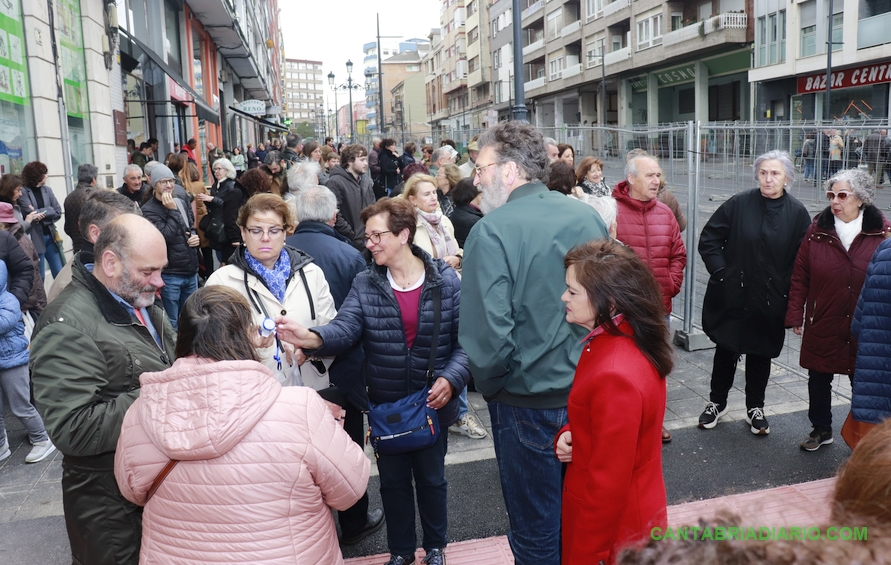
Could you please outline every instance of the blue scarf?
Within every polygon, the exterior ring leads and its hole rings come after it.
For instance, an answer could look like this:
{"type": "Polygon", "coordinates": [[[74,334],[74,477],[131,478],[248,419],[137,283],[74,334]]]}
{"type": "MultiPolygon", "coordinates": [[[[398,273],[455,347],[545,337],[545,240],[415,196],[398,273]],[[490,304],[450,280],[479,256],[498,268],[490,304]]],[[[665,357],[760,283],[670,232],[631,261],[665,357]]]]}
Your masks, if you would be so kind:
{"type": "Polygon", "coordinates": [[[272,270],[266,268],[260,261],[255,258],[245,249],[245,258],[248,265],[255,274],[259,277],[274,296],[283,304],[288,280],[291,273],[290,257],[286,249],[282,249],[281,253],[272,270]]]}

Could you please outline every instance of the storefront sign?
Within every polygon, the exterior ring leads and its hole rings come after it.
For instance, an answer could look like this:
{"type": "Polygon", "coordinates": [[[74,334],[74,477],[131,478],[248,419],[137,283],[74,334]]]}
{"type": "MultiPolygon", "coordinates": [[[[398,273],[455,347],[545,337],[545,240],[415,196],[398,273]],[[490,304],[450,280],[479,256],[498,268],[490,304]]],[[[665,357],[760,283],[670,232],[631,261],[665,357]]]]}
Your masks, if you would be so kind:
{"type": "Polygon", "coordinates": [[[264,101],[258,100],[246,100],[237,104],[236,107],[240,110],[246,113],[258,116],[262,116],[266,114],[266,105],[264,101]]]}
{"type": "MultiPolygon", "coordinates": [[[[891,61],[879,64],[832,72],[831,88],[846,88],[891,82],[891,61]]],[[[798,77],[797,85],[798,95],[826,90],[826,73],[798,77]]]]}
{"type": "Polygon", "coordinates": [[[126,146],[128,137],[127,124],[127,118],[125,113],[117,110],[113,110],[113,114],[115,137],[115,144],[118,146],[126,146]]]}
{"type": "Polygon", "coordinates": [[[187,102],[192,101],[192,98],[184,88],[172,78],[168,76],[167,79],[170,98],[180,101],[187,102]]]}
{"type": "MultiPolygon", "coordinates": [[[[657,71],[652,73],[656,78],[659,87],[671,86],[695,80],[695,65],[692,63],[684,66],[657,71]]],[[[628,78],[633,91],[638,92],[646,91],[648,87],[648,80],[647,75],[628,78]]]]}

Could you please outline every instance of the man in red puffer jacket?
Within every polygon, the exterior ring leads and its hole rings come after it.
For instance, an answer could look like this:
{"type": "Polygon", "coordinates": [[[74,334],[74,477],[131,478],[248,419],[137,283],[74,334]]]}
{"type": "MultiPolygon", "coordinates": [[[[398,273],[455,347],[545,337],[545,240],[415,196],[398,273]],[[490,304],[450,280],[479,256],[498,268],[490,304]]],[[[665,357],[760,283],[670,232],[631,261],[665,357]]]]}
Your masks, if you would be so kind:
{"type": "Polygon", "coordinates": [[[680,292],[686,263],[686,251],[677,221],[670,208],[657,200],[662,173],[658,162],[650,156],[638,156],[628,161],[625,169],[626,179],[617,184],[612,193],[618,204],[617,239],[634,250],[637,255],[649,266],[660,286],[666,315],[670,314],[672,309],[672,298],[680,292]]]}

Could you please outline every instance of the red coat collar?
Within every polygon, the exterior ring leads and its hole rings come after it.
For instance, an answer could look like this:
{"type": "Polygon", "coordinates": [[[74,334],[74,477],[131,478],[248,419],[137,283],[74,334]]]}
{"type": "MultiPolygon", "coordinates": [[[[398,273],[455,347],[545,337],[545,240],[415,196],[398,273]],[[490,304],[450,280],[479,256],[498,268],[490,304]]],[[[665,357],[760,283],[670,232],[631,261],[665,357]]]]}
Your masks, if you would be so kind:
{"type": "MultiPolygon", "coordinates": [[[[581,340],[580,344],[584,345],[592,340],[596,337],[606,332],[605,324],[600,324],[591,331],[586,337],[581,340]]],[[[620,313],[612,318],[613,323],[617,327],[624,322],[624,315],[620,313]]]]}

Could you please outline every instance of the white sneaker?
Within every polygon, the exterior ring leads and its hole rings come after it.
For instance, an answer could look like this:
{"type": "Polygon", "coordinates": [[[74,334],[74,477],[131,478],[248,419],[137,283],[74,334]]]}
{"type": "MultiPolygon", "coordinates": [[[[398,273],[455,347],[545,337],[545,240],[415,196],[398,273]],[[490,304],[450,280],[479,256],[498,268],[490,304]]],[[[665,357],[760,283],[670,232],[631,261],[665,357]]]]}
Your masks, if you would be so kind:
{"type": "Polygon", "coordinates": [[[45,441],[35,443],[31,451],[25,459],[25,463],[34,463],[42,461],[52,454],[56,449],[55,447],[49,439],[45,441]]]}
{"type": "Polygon", "coordinates": [[[468,413],[451,425],[448,431],[455,433],[459,433],[471,439],[484,439],[489,435],[477,418],[473,415],[468,413]]]}
{"type": "Polygon", "coordinates": [[[8,440],[0,446],[0,461],[4,460],[12,454],[9,448],[8,440]]]}

